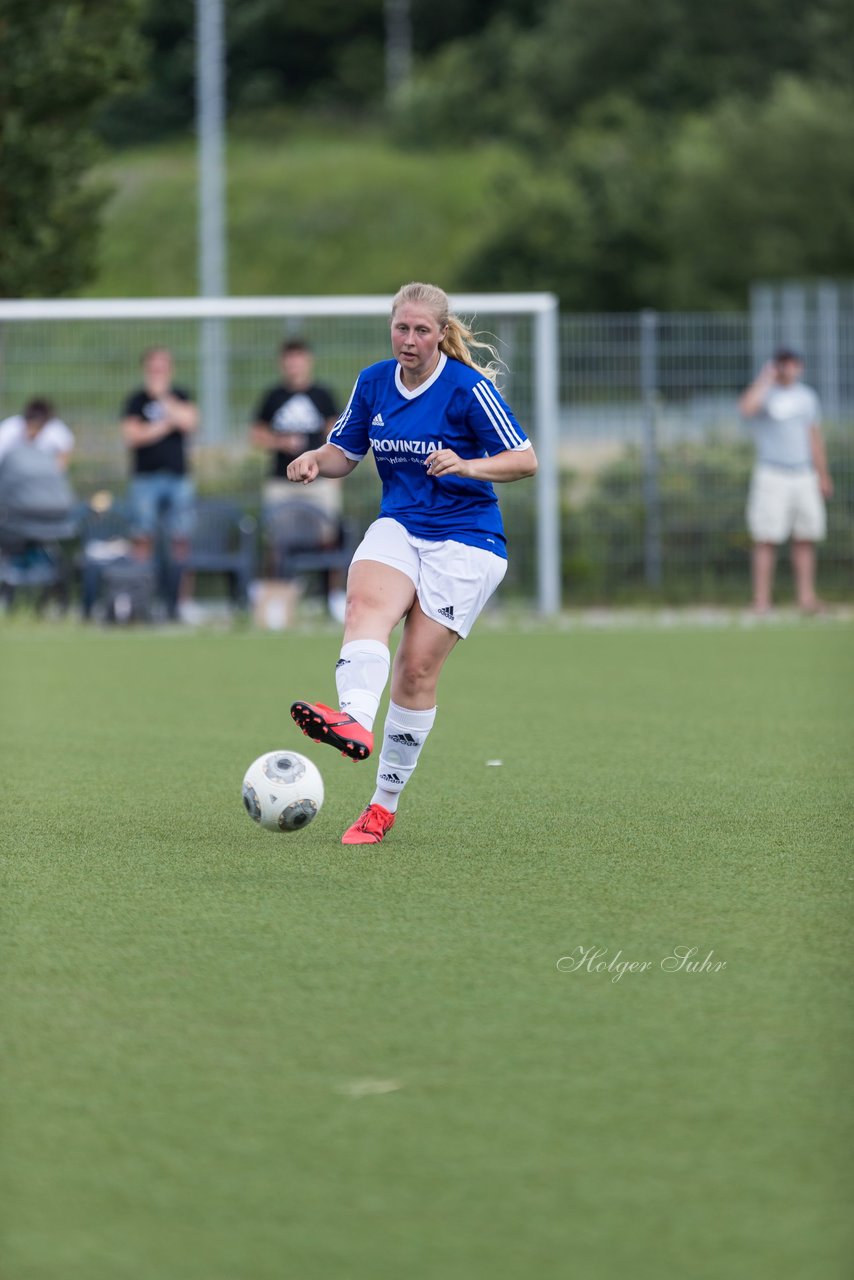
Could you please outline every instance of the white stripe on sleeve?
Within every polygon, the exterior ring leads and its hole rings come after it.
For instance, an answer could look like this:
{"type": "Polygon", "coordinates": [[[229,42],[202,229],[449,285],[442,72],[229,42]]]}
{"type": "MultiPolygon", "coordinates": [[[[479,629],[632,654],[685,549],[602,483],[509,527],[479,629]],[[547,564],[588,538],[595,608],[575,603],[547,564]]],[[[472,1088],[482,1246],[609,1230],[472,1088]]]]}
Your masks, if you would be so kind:
{"type": "Polygon", "coordinates": [[[485,381],[480,381],[473,389],[475,396],[489,419],[495,431],[505,448],[509,450],[522,448],[525,443],[522,439],[497,396],[492,385],[485,381]]]}
{"type": "Polygon", "coordinates": [[[352,404],[360,380],[357,378],[345,407],[333,426],[327,438],[327,442],[335,443],[332,437],[346,426],[352,413],[352,404]]]}

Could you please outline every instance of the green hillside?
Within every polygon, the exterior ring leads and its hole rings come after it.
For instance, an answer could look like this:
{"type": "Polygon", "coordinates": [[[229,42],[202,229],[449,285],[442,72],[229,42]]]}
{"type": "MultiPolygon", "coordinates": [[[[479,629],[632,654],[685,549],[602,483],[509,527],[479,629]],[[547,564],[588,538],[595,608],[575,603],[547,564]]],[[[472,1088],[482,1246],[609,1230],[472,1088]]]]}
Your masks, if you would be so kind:
{"type": "MultiPolygon", "coordinates": [[[[424,153],[393,148],[379,133],[313,126],[290,120],[275,128],[233,131],[227,146],[228,181],[229,291],[234,295],[388,292],[407,279],[428,278],[454,289],[463,263],[483,233],[494,205],[494,183],[510,164],[508,153],[497,147],[424,153]]],[[[196,293],[196,156],[192,138],[116,153],[97,174],[115,188],[104,219],[100,271],[87,292],[89,296],[183,295],[196,293]]]]}

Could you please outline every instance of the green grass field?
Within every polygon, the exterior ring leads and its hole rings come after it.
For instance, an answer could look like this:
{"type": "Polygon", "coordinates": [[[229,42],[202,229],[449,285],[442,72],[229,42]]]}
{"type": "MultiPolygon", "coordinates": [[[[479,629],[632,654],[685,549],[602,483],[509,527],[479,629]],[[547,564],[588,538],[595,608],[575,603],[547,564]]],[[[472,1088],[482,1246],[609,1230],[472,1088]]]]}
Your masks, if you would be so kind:
{"type": "Polygon", "coordinates": [[[331,694],[336,635],[109,633],[5,622],[0,676],[6,884],[3,913],[3,1275],[6,1280],[543,1280],[573,1275],[602,1280],[843,1280],[850,1262],[852,1002],[850,986],[853,628],[844,622],[743,629],[500,630],[485,626],[454,654],[445,674],[437,724],[389,841],[378,849],[342,848],[339,836],[371,794],[374,772],[308,743],[286,717],[291,696],[331,694]],[[256,754],[285,744],[306,750],[323,769],[328,799],[316,823],[296,837],[271,836],[249,822],[240,804],[241,773],[256,754]],[[557,962],[581,946],[651,966],[642,972],[560,972],[557,962]],[[715,972],[665,972],[660,964],[679,945],[727,965],[715,972]]]}

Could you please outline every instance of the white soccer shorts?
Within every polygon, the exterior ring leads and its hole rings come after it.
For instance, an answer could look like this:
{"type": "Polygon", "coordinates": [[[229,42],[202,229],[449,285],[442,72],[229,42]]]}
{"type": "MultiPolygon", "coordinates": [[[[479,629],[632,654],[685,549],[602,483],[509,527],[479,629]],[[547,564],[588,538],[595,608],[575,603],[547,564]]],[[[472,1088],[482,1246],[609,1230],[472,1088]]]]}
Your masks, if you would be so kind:
{"type": "Polygon", "coordinates": [[[398,522],[383,516],[371,524],[353,557],[353,563],[362,560],[378,561],[406,574],[414,584],[418,601],[425,615],[465,638],[490,597],[498,587],[506,572],[507,562],[504,558],[482,549],[451,540],[432,541],[414,537],[398,522]]]}
{"type": "Polygon", "coordinates": [[[747,506],[747,522],[752,541],[781,544],[790,537],[800,541],[819,542],[826,537],[826,514],[817,474],[812,470],[790,470],[758,464],[753,471],[747,506]]]}

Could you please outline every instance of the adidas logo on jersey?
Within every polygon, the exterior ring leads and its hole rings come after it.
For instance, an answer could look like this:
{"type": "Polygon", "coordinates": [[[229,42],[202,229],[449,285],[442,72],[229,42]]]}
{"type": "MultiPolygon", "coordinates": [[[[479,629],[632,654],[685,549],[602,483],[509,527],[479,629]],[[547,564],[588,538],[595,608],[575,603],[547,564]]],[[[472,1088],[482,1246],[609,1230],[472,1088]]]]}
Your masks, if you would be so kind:
{"type": "Polygon", "coordinates": [[[454,609],[452,605],[450,605],[438,609],[438,613],[442,616],[450,620],[454,620],[454,609]]]}
{"type": "Polygon", "coordinates": [[[389,740],[394,743],[402,745],[413,746],[420,746],[419,742],[410,734],[405,733],[401,734],[395,734],[389,735],[389,740]]]}
{"type": "Polygon", "coordinates": [[[380,427],[384,426],[383,419],[381,413],[377,413],[373,419],[371,425],[375,427],[380,427]]]}

